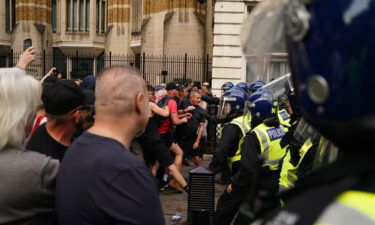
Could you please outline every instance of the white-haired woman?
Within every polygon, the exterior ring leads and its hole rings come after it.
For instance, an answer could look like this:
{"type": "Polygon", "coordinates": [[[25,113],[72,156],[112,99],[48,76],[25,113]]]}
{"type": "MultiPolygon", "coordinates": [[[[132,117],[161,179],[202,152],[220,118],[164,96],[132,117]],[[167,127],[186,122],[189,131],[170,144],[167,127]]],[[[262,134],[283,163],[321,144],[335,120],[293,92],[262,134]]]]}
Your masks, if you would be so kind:
{"type": "Polygon", "coordinates": [[[0,69],[0,224],[51,224],[55,221],[54,216],[54,183],[58,170],[59,162],[36,152],[25,151],[22,146],[23,142],[30,132],[32,127],[36,109],[41,101],[42,88],[40,82],[30,76],[26,75],[25,70],[18,68],[11,68],[9,69],[0,69]]]}

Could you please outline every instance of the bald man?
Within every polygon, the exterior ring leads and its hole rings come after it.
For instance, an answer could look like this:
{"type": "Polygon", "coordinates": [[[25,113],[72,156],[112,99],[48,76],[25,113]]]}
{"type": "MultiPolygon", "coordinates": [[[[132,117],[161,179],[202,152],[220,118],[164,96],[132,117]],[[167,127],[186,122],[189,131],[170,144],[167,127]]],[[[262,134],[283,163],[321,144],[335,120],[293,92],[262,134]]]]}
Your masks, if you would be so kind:
{"type": "Polygon", "coordinates": [[[68,150],[62,163],[57,180],[56,199],[56,206],[59,225],[84,224],[129,224],[160,225],[165,223],[158,195],[158,190],[152,175],[143,162],[130,153],[129,148],[132,139],[143,131],[147,123],[149,114],[148,101],[148,96],[145,83],[137,69],[125,66],[116,66],[105,69],[99,76],[96,84],[95,121],[93,127],[79,137],[68,150]]]}

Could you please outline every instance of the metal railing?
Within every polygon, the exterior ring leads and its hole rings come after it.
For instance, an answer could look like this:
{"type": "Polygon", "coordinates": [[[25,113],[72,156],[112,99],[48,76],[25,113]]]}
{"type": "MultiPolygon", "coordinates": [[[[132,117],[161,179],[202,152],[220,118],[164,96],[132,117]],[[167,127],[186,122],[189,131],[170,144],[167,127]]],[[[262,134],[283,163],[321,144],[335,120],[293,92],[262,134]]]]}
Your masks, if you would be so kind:
{"type": "MultiPolygon", "coordinates": [[[[212,58],[208,56],[190,56],[186,54],[178,56],[152,55],[141,54],[131,55],[112,54],[110,51],[108,54],[103,53],[99,55],[82,54],[78,52],[72,55],[65,55],[59,50],[55,49],[52,54],[47,54],[45,51],[37,55],[37,60],[30,65],[27,69],[29,74],[39,79],[48,72],[50,68],[55,67],[67,79],[82,78],[88,75],[97,75],[105,68],[114,65],[129,65],[138,68],[141,72],[143,77],[149,84],[154,85],[175,81],[181,83],[186,83],[196,81],[207,82],[211,82],[212,74],[212,58]]],[[[0,66],[7,67],[11,67],[16,64],[21,53],[11,52],[6,56],[0,57],[0,66]]]]}

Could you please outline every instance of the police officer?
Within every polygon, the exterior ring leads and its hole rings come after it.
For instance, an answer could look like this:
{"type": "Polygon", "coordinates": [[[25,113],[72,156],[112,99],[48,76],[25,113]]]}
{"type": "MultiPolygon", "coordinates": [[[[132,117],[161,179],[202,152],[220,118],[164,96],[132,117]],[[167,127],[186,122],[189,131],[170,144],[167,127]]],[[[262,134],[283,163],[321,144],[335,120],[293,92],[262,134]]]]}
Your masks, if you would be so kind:
{"type": "MultiPolygon", "coordinates": [[[[225,141],[224,145],[220,145],[224,142],[220,142],[219,147],[224,154],[214,154],[213,160],[209,168],[215,171],[215,165],[221,161],[227,160],[229,164],[231,177],[235,176],[241,168],[241,158],[242,152],[241,144],[243,139],[251,129],[251,115],[249,115],[250,111],[246,110],[245,113],[237,117],[224,127],[222,136],[222,140],[225,141]],[[225,144],[225,142],[231,143],[230,149],[225,144]]],[[[231,193],[229,184],[227,189],[220,196],[215,214],[215,225],[226,225],[231,223],[247,191],[245,188],[231,193]]],[[[239,88],[233,88],[237,91],[228,97],[228,99],[245,92],[239,88]]],[[[246,101],[254,101],[262,96],[261,91],[251,97],[246,101]]],[[[249,103],[245,103],[246,107],[248,107],[249,103]]],[[[276,116],[276,108],[274,113],[276,116]]]]}
{"type": "Polygon", "coordinates": [[[249,94],[250,96],[254,93],[259,89],[263,87],[266,84],[262,81],[260,80],[256,80],[252,82],[251,82],[248,87],[249,90],[249,94]]]}
{"type": "Polygon", "coordinates": [[[313,163],[318,147],[320,140],[320,136],[302,117],[296,97],[294,92],[289,89],[286,95],[287,97],[285,110],[291,115],[288,130],[284,136],[280,143],[281,147],[286,147],[287,151],[286,155],[283,160],[282,167],[279,180],[280,192],[283,192],[291,188],[293,188],[298,179],[302,178],[312,171],[313,163]]]}
{"type": "Polygon", "coordinates": [[[290,121],[291,117],[290,116],[290,112],[288,112],[288,107],[290,107],[289,104],[290,104],[288,99],[286,95],[283,95],[278,98],[278,117],[281,124],[285,127],[289,127],[291,126],[290,121]]]}
{"type": "MultiPolygon", "coordinates": [[[[285,27],[288,50],[291,68],[293,72],[294,85],[304,116],[318,131],[338,146],[343,155],[330,165],[321,168],[297,182],[296,187],[284,194],[285,206],[272,212],[260,218],[257,224],[284,224],[288,225],[311,224],[343,225],[350,224],[375,224],[375,152],[373,148],[373,142],[375,134],[375,106],[374,102],[375,70],[373,63],[375,59],[375,0],[359,1],[343,0],[321,1],[301,1],[297,0],[283,1],[266,0],[261,2],[249,18],[254,22],[249,28],[247,36],[251,37],[246,42],[246,48],[252,55],[254,47],[259,46],[258,40],[265,36],[276,37],[263,25],[271,24],[275,27],[285,27]]],[[[257,53],[264,52],[270,52],[271,43],[264,43],[263,47],[269,48],[264,50],[257,49],[257,53]]],[[[275,44],[275,40],[267,39],[275,44]]]]}
{"type": "Polygon", "coordinates": [[[252,131],[245,136],[242,142],[241,149],[242,147],[241,166],[239,172],[231,178],[232,183],[227,188],[227,192],[232,194],[241,193],[242,199],[241,203],[249,189],[249,188],[254,176],[260,176],[261,180],[257,188],[256,198],[257,200],[254,209],[259,209],[266,208],[279,204],[276,195],[278,188],[278,184],[280,169],[280,163],[285,154],[285,148],[280,147],[280,142],[285,133],[285,129],[279,122],[277,115],[277,108],[272,97],[264,93],[263,96],[256,100],[252,105],[253,108],[251,109],[252,119],[251,123],[252,131]]]}
{"type": "MultiPolygon", "coordinates": [[[[278,117],[281,124],[285,127],[290,127],[290,115],[287,110],[288,104],[288,99],[286,95],[286,92],[291,90],[290,86],[292,82],[291,83],[291,79],[290,74],[286,74],[274,80],[267,84],[262,86],[259,90],[266,91],[270,91],[272,92],[274,97],[276,101],[275,100],[275,104],[277,104],[278,113],[278,117]]],[[[256,85],[257,83],[253,84],[256,85]]]]}
{"type": "Polygon", "coordinates": [[[222,170],[225,163],[229,161],[231,171],[234,175],[238,168],[238,163],[234,161],[230,161],[230,157],[234,156],[239,147],[240,140],[250,129],[249,123],[244,115],[244,110],[245,102],[248,97],[243,91],[238,88],[234,87],[225,93],[222,99],[221,106],[220,104],[218,118],[227,118],[230,122],[225,125],[222,130],[220,135],[220,139],[210,164],[210,169],[214,172],[218,172],[222,170]]]}
{"type": "MultiPolygon", "coordinates": [[[[296,182],[311,172],[313,168],[313,162],[319,145],[320,139],[320,135],[308,126],[307,125],[307,129],[302,129],[303,134],[298,138],[296,133],[291,141],[290,139],[287,148],[287,153],[283,160],[282,167],[280,174],[279,184],[281,193],[291,188],[293,188],[296,182]]],[[[297,134],[300,127],[304,127],[304,119],[298,123],[297,130],[297,134]]]]}
{"type": "Polygon", "coordinates": [[[226,82],[222,85],[221,89],[222,91],[222,95],[223,95],[229,90],[234,87],[234,84],[231,82],[226,82]]]}
{"type": "Polygon", "coordinates": [[[216,173],[220,171],[226,170],[226,165],[228,165],[230,170],[230,174],[234,174],[238,169],[239,165],[238,160],[231,160],[231,157],[233,157],[239,148],[239,144],[240,140],[250,129],[249,121],[247,119],[244,115],[244,110],[245,102],[248,97],[241,89],[234,87],[226,92],[223,96],[219,110],[218,117],[222,120],[226,120],[230,122],[226,123],[220,133],[219,138],[220,139],[213,156],[212,161],[209,166],[212,171],[216,173]]]}
{"type": "Polygon", "coordinates": [[[236,84],[235,87],[236,87],[243,90],[248,96],[249,92],[249,85],[245,82],[240,82],[236,84]]]}

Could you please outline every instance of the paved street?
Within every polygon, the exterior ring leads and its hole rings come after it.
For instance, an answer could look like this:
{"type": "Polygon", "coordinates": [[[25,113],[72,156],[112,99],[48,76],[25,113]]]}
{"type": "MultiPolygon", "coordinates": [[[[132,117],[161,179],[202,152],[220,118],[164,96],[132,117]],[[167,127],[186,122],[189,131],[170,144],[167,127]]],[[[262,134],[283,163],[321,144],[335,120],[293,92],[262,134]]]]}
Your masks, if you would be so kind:
{"type": "MultiPolygon", "coordinates": [[[[168,225],[183,224],[187,224],[187,204],[188,198],[187,194],[183,193],[184,194],[166,194],[162,193],[160,196],[166,223],[168,225]],[[182,219],[177,223],[172,222],[171,217],[178,211],[182,212],[182,219]]],[[[215,205],[217,202],[217,200],[220,195],[224,189],[224,186],[219,184],[215,183],[215,205]]],[[[195,168],[191,167],[184,167],[183,170],[183,174],[185,178],[188,178],[189,174],[189,170],[190,171],[195,168]]],[[[209,158],[205,158],[203,162],[203,167],[208,167],[210,160],[209,158]]]]}

